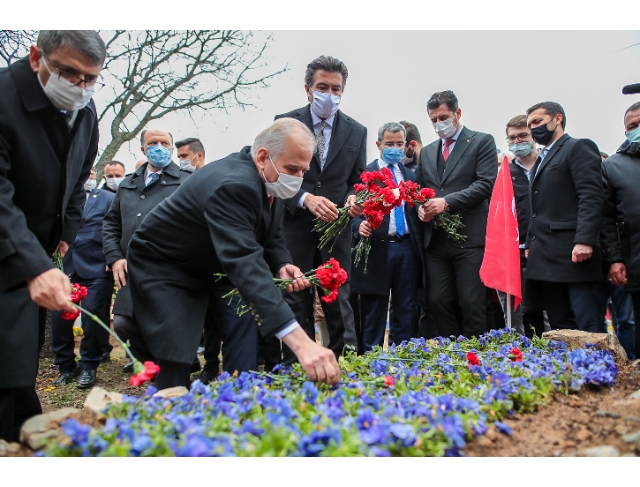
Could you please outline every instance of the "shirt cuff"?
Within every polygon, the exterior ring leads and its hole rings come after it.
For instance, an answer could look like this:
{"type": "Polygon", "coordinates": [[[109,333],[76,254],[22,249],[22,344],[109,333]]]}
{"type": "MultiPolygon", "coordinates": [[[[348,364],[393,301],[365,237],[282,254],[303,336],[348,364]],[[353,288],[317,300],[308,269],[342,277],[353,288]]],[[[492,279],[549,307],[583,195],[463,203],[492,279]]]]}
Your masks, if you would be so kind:
{"type": "Polygon", "coordinates": [[[276,337],[281,340],[282,339],[297,328],[300,327],[299,323],[295,320],[292,321],[292,322],[285,326],[282,330],[275,334],[276,337]]]}
{"type": "Polygon", "coordinates": [[[303,208],[304,208],[304,203],[305,199],[309,193],[307,192],[305,192],[300,198],[298,202],[298,207],[303,208]]]}

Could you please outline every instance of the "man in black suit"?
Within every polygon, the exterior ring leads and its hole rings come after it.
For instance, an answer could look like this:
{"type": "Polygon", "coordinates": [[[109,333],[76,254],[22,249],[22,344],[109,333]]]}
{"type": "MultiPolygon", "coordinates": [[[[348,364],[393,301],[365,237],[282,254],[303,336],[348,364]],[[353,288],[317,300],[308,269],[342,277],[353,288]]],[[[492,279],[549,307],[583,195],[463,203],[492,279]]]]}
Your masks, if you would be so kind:
{"type": "Polygon", "coordinates": [[[496,147],[492,136],[471,130],[461,125],[461,113],[456,96],[452,91],[436,92],[427,103],[427,110],[439,139],[421,150],[417,178],[419,185],[435,189],[436,197],[420,207],[419,212],[420,219],[424,222],[425,269],[430,303],[435,323],[441,336],[459,335],[478,336],[486,331],[486,289],[479,277],[479,270],[483,259],[489,200],[497,173],[496,147]],[[445,212],[460,213],[464,228],[459,232],[467,238],[461,242],[453,241],[442,228],[434,226],[434,217],[445,212]],[[461,324],[457,317],[457,304],[462,318],[461,324]]]}
{"type": "Polygon", "coordinates": [[[17,442],[21,424],[29,417],[42,412],[35,390],[39,350],[44,340],[45,309],[74,311],[70,301],[71,286],[68,277],[52,265],[51,257],[58,248],[64,253],[80,227],[85,196],[84,184],[88,177],[98,149],[98,124],[95,106],[90,96],[101,86],[100,74],[106,54],[104,42],[95,31],[41,31],[28,56],[0,71],[0,220],[0,438],[17,442]]]}
{"type": "Polygon", "coordinates": [[[527,124],[535,141],[544,147],[540,150],[537,161],[532,170],[530,194],[531,200],[531,218],[526,244],[528,255],[524,276],[538,282],[542,289],[545,306],[552,329],[578,329],[591,332],[605,332],[600,308],[601,302],[599,280],[603,278],[601,245],[599,235],[602,228],[604,197],[602,181],[601,160],[596,144],[588,139],[575,139],[564,133],[566,118],[563,108],[556,102],[541,102],[527,109],[527,124]]]}
{"type": "Polygon", "coordinates": [[[223,343],[235,345],[234,356],[243,354],[253,357],[257,369],[258,334],[268,337],[275,335],[291,348],[312,380],[338,383],[339,371],[334,354],[311,340],[299,325],[273,281],[274,276],[294,279],[289,291],[299,291],[310,287],[299,268],[291,263],[291,256],[280,233],[281,220],[284,207],[282,199],[292,197],[299,189],[315,148],[314,138],[307,128],[298,121],[287,119],[277,121],[258,135],[253,145],[197,171],[171,196],[157,206],[144,220],[131,240],[128,256],[131,291],[138,328],[122,337],[131,341],[132,348],[157,358],[161,369],[156,382],[158,388],[189,384],[189,369],[201,336],[210,294],[218,285],[214,273],[225,273],[225,286],[238,289],[255,320],[218,320],[223,343]]]}
{"type": "MultiPolygon", "coordinates": [[[[371,247],[366,273],[363,257],[357,266],[352,264],[352,292],[360,294],[360,304],[363,314],[364,328],[363,339],[365,352],[370,350],[375,346],[383,346],[390,292],[393,310],[390,328],[393,334],[393,341],[398,344],[413,337],[417,326],[417,291],[421,284],[422,270],[422,230],[416,209],[404,203],[385,215],[382,225],[374,230],[368,221],[362,215],[352,220],[352,230],[359,238],[370,237],[371,247]]],[[[415,181],[415,174],[401,162],[405,153],[405,129],[400,123],[388,123],[379,128],[377,144],[381,156],[366,167],[366,171],[378,171],[386,167],[393,173],[395,182],[408,181],[415,181]]]]}
{"type": "MultiPolygon", "coordinates": [[[[299,192],[293,197],[285,201],[286,209],[283,222],[283,233],[295,265],[305,272],[317,267],[333,256],[350,275],[351,259],[351,232],[345,231],[338,237],[331,254],[328,247],[318,249],[319,234],[313,230],[315,217],[329,222],[338,218],[338,207],[352,205],[356,201],[352,186],[360,181],[360,175],[366,164],[366,128],[337,109],[347,81],[348,72],[344,63],[330,56],[320,56],[309,64],[305,73],[305,89],[309,105],[275,117],[289,117],[301,121],[315,134],[318,145],[299,192]]],[[[337,356],[341,354],[345,345],[356,348],[357,342],[352,308],[349,303],[350,285],[349,281],[340,288],[338,299],[330,304],[322,303],[330,338],[329,347],[337,356]]],[[[298,293],[290,293],[284,296],[300,324],[310,337],[314,337],[313,302],[314,296],[313,289],[298,293]]],[[[352,206],[349,214],[354,218],[363,212],[361,207],[352,206]]],[[[284,347],[285,361],[290,362],[295,357],[284,347]]]]}
{"type": "MultiPolygon", "coordinates": [[[[63,259],[64,272],[70,276],[72,282],[87,287],[88,293],[82,302],[82,307],[95,314],[105,323],[109,323],[110,305],[113,292],[113,275],[106,270],[106,261],[102,249],[102,222],[115,196],[111,191],[94,188],[87,195],[81,226],[75,239],[63,259]]],[[[62,320],[62,312],[56,311],[51,313],[52,341],[52,348],[55,354],[54,363],[59,366],[60,375],[54,385],[59,385],[71,382],[77,377],[77,388],[91,388],[96,382],[96,370],[103,359],[104,347],[108,346],[107,356],[110,349],[108,332],[94,321],[90,316],[83,314],[81,318],[82,322],[83,336],[80,346],[80,361],[77,366],[74,349],[73,322],[62,320]]],[[[92,180],[95,184],[95,173],[92,180]]]]}

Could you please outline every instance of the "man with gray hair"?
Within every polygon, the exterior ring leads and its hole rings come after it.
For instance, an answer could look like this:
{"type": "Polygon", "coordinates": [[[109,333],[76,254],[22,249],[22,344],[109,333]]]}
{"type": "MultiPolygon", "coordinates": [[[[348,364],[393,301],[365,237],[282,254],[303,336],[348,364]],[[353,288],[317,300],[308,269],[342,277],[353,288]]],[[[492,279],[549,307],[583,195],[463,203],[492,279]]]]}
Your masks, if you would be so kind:
{"type": "Polygon", "coordinates": [[[84,184],[94,163],[98,147],[98,122],[92,96],[102,85],[100,74],[106,55],[105,44],[95,31],[43,31],[39,33],[36,45],[31,47],[28,57],[0,70],[0,215],[0,337],[0,439],[17,442],[21,425],[29,417],[42,412],[35,390],[39,350],[44,340],[44,324],[47,309],[73,311],[70,301],[71,284],[68,277],[52,265],[51,257],[58,249],[63,256],[80,229],[85,201],[84,184]]]}
{"type": "MultiPolygon", "coordinates": [[[[363,331],[364,352],[369,351],[375,346],[383,346],[390,292],[393,310],[390,326],[394,342],[398,344],[413,337],[417,327],[416,301],[418,288],[421,287],[422,273],[422,257],[421,224],[418,218],[417,210],[404,203],[385,216],[382,225],[374,230],[369,222],[362,215],[352,220],[352,230],[357,239],[365,237],[370,238],[371,248],[369,255],[369,272],[365,272],[363,258],[357,266],[352,264],[352,292],[360,294],[361,318],[364,322],[363,331]]],[[[405,156],[406,134],[404,126],[398,123],[385,123],[379,130],[376,144],[380,152],[380,158],[368,164],[365,171],[379,171],[387,167],[392,173],[395,181],[415,181],[415,174],[401,162],[405,156]]]]}
{"type": "Polygon", "coordinates": [[[221,318],[219,322],[225,362],[228,356],[246,357],[254,362],[245,367],[257,371],[258,335],[275,336],[283,340],[294,352],[311,379],[336,384],[339,379],[338,365],[332,352],[318,345],[305,334],[272,278],[294,279],[288,291],[299,291],[310,287],[301,270],[293,264],[279,229],[284,208],[283,199],[290,198],[298,191],[315,149],[315,141],[309,130],[300,122],[285,118],[276,122],[258,135],[252,147],[247,147],[197,171],[182,184],[175,193],[157,206],[144,220],[131,240],[128,256],[131,294],[138,324],[138,330],[123,337],[130,340],[133,350],[155,357],[161,369],[156,381],[157,388],[189,385],[189,370],[199,342],[211,293],[217,296],[221,318]],[[245,319],[231,319],[237,301],[230,306],[222,297],[236,287],[251,312],[245,319]],[[222,273],[227,276],[218,282],[215,273],[222,273]]]}

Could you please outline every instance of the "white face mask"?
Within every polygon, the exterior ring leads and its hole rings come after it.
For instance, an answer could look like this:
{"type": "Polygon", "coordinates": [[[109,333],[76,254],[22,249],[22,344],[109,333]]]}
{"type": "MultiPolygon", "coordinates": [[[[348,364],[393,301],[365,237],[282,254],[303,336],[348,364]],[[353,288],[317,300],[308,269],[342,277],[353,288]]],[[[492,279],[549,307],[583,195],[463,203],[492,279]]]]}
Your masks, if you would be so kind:
{"type": "Polygon", "coordinates": [[[263,169],[262,173],[265,181],[265,186],[267,195],[283,199],[288,199],[294,197],[300,189],[304,178],[289,175],[278,172],[278,171],[269,154],[268,157],[279,176],[277,181],[273,183],[268,182],[263,169]]]}
{"type": "Polygon", "coordinates": [[[313,98],[313,102],[310,109],[321,119],[325,120],[334,115],[337,111],[341,100],[341,96],[333,95],[329,93],[319,92],[311,90],[313,98]]]}
{"type": "Polygon", "coordinates": [[[94,179],[89,179],[84,183],[84,187],[85,191],[89,191],[93,190],[96,186],[96,180],[94,179]]]}
{"type": "Polygon", "coordinates": [[[106,178],[106,180],[108,188],[112,190],[112,191],[116,191],[120,184],[124,179],[124,177],[116,177],[112,178],[106,178]]]}
{"type": "Polygon", "coordinates": [[[435,131],[441,139],[448,139],[452,137],[458,131],[457,127],[453,123],[453,119],[447,119],[447,120],[433,124],[435,131]]]}
{"type": "Polygon", "coordinates": [[[192,163],[193,159],[197,157],[197,156],[192,157],[194,158],[188,159],[183,159],[179,160],[180,165],[180,169],[185,170],[183,171],[193,172],[197,169],[196,168],[192,163]]]}
{"type": "Polygon", "coordinates": [[[54,106],[60,110],[76,111],[85,107],[91,99],[94,93],[93,87],[83,89],[65,80],[52,72],[47,65],[43,55],[41,59],[44,64],[45,68],[49,71],[50,75],[46,85],[43,85],[38,73],[38,79],[46,95],[54,106]]]}

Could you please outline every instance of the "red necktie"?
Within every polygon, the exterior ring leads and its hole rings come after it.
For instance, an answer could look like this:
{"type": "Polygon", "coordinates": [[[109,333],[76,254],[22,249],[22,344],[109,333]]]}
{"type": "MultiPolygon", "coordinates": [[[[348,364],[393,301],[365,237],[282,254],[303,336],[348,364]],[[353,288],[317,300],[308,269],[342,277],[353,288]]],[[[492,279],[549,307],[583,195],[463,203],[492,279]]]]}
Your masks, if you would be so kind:
{"type": "Polygon", "coordinates": [[[445,140],[445,145],[443,153],[443,157],[446,162],[450,154],[450,146],[456,141],[453,139],[449,139],[445,140]]]}

